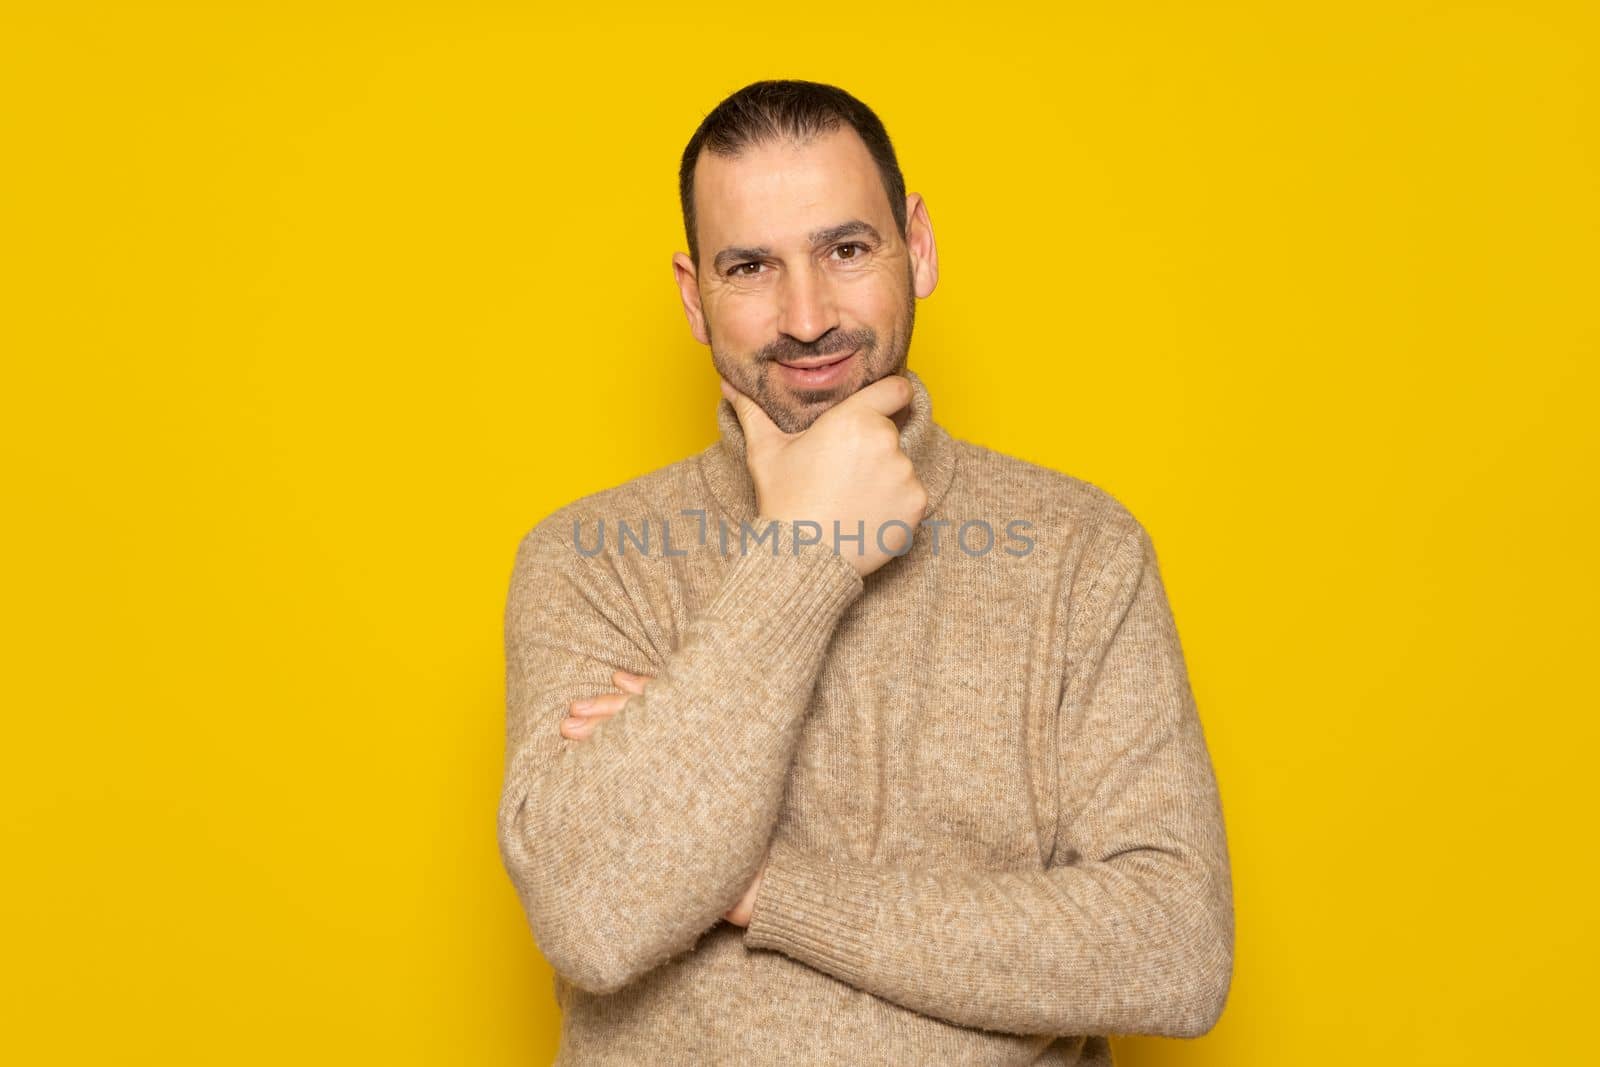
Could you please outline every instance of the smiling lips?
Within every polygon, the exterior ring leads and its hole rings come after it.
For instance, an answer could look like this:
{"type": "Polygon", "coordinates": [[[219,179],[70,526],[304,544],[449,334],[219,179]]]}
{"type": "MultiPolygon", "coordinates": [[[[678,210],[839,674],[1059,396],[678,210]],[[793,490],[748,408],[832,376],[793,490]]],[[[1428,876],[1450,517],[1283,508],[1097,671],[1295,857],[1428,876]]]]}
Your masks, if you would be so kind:
{"type": "Polygon", "coordinates": [[[792,362],[778,362],[780,379],[793,388],[812,389],[831,389],[843,383],[854,366],[853,360],[860,350],[856,349],[844,355],[829,354],[792,362]]]}
{"type": "Polygon", "coordinates": [[[779,361],[783,366],[797,370],[814,370],[840,362],[855,353],[853,351],[842,355],[826,355],[794,361],[779,361]]]}

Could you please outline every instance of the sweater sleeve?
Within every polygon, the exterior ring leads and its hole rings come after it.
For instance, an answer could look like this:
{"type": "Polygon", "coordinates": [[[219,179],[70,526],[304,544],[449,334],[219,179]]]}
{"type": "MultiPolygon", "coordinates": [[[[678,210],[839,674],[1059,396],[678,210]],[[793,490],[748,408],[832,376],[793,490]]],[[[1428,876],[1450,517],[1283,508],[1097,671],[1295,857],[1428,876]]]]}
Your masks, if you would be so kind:
{"type": "Polygon", "coordinates": [[[605,558],[587,559],[546,520],[525,536],[517,551],[506,607],[506,768],[497,819],[499,848],[538,947],[556,971],[587,992],[610,993],[692,946],[743,895],[765,855],[824,650],[839,618],[864,586],[851,564],[826,546],[803,546],[797,556],[784,524],[779,522],[781,553],[743,553],[730,566],[714,599],[684,626],[676,649],[659,658],[605,558]],[[619,668],[655,675],[642,696],[634,696],[580,742],[558,733],[570,700],[613,690],[612,671],[619,668]]]}
{"type": "Polygon", "coordinates": [[[1153,547],[1138,523],[1120,542],[1086,598],[1060,713],[1061,822],[1051,861],[1040,870],[994,870],[949,865],[897,866],[832,859],[780,842],[773,846],[744,939],[746,947],[774,949],[900,1006],[960,1025],[1024,1034],[1143,1034],[1195,1038],[1215,1026],[1231,984],[1234,928],[1231,877],[1218,790],[1153,547]]]}

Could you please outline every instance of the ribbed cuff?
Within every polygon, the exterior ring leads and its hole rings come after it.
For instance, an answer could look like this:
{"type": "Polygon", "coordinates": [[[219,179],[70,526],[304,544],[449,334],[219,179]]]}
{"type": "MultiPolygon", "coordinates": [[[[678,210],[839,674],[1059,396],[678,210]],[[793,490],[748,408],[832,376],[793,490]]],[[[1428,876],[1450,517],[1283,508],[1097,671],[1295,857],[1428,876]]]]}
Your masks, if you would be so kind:
{"type": "Polygon", "coordinates": [[[879,880],[864,866],[818,858],[783,842],[771,845],[762,879],[743,938],[745,947],[773,949],[852,984],[858,984],[874,957],[872,941],[882,900],[879,880]]]}
{"type": "Polygon", "coordinates": [[[849,560],[824,544],[802,545],[796,551],[792,523],[781,520],[770,520],[776,528],[776,553],[768,543],[750,547],[735,559],[716,597],[707,607],[706,616],[729,624],[747,652],[760,658],[772,671],[817,659],[846,607],[864,590],[863,580],[849,560]]]}

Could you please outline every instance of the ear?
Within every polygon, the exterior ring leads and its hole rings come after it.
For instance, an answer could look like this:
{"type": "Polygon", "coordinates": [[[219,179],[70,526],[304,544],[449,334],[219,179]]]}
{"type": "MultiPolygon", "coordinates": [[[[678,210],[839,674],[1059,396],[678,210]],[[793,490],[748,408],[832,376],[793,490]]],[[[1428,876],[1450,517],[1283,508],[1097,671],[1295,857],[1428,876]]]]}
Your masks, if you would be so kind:
{"type": "Polygon", "coordinates": [[[693,335],[701,344],[709,344],[698,286],[697,272],[694,263],[686,253],[678,252],[672,256],[675,279],[678,285],[682,302],[693,335]]]}
{"type": "Polygon", "coordinates": [[[925,298],[933,293],[938,281],[938,261],[936,244],[925,202],[919,194],[912,193],[907,195],[907,230],[905,238],[912,263],[915,293],[918,298],[925,298]]]}

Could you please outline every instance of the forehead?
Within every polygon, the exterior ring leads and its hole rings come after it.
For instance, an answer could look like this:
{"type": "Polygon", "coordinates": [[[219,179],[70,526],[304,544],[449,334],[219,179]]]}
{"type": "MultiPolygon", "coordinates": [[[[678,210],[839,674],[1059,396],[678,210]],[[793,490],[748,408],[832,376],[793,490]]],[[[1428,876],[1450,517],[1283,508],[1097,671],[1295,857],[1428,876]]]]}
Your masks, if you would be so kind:
{"type": "MultiPolygon", "coordinates": [[[[876,166],[861,138],[846,124],[803,145],[787,139],[748,147],[737,159],[702,153],[696,165],[694,197],[698,231],[702,245],[713,251],[725,244],[804,244],[806,233],[845,219],[858,218],[881,222],[889,218],[887,197],[876,166]]],[[[893,227],[879,226],[885,234],[893,227]]]]}

